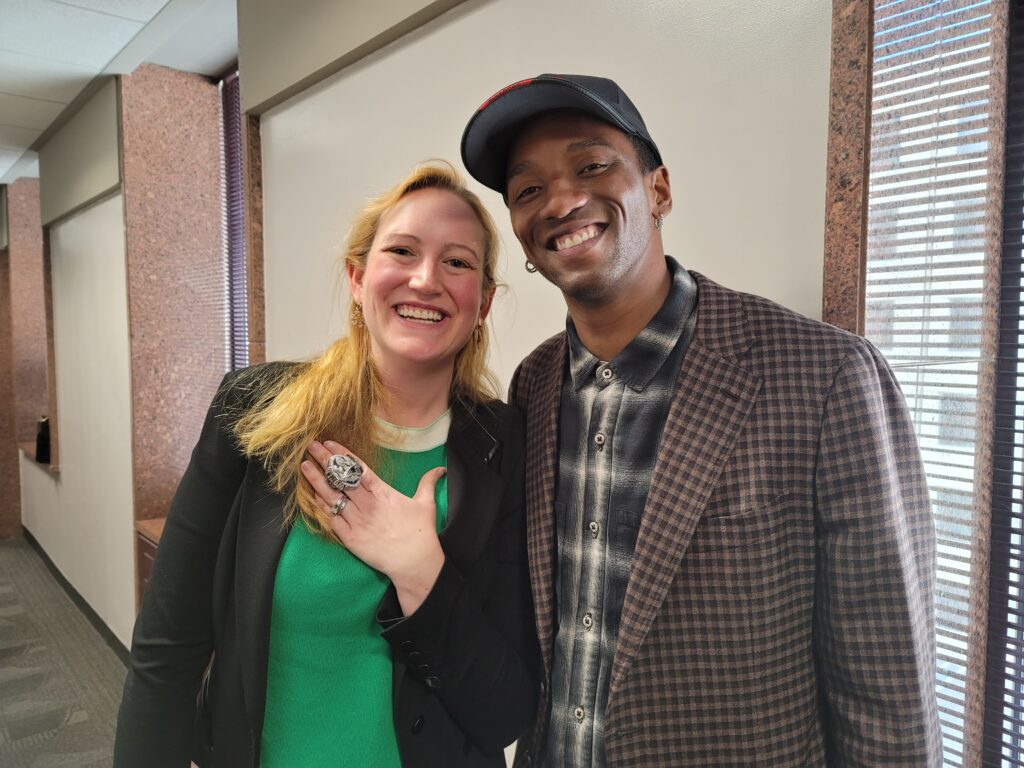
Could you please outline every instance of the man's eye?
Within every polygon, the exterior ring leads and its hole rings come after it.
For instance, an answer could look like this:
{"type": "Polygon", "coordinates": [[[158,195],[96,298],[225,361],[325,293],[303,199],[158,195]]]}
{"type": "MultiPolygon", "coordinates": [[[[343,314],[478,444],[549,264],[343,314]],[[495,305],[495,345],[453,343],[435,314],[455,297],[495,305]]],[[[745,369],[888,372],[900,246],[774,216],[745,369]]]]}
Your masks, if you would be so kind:
{"type": "Polygon", "coordinates": [[[608,163],[601,163],[596,162],[588,164],[581,169],[580,173],[583,174],[598,172],[608,167],[608,163]]]}
{"type": "Polygon", "coordinates": [[[515,200],[519,201],[523,200],[527,198],[536,192],[540,188],[534,184],[533,186],[528,186],[519,191],[515,196],[515,200]]]}

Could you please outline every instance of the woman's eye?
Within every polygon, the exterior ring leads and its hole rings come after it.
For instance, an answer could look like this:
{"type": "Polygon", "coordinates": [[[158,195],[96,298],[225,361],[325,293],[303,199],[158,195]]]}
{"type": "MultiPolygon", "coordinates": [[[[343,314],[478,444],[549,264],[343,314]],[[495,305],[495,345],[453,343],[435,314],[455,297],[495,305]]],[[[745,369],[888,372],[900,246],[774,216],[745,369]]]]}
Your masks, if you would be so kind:
{"type": "Polygon", "coordinates": [[[412,252],[407,248],[400,246],[394,246],[389,248],[388,247],[388,251],[396,254],[402,256],[411,255],[412,252]]]}
{"type": "Polygon", "coordinates": [[[457,269],[470,269],[474,266],[469,262],[463,259],[459,258],[452,258],[447,261],[448,265],[453,267],[457,269]]]}

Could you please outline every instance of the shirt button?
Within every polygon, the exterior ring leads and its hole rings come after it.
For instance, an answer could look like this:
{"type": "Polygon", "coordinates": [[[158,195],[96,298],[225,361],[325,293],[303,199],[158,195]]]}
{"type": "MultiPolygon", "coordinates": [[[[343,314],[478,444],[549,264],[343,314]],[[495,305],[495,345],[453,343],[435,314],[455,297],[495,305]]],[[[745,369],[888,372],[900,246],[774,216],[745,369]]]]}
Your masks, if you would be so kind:
{"type": "Polygon", "coordinates": [[[576,707],[574,711],[574,717],[578,723],[582,723],[584,719],[585,715],[585,710],[581,707],[576,707]]]}
{"type": "Polygon", "coordinates": [[[599,531],[599,524],[595,521],[591,521],[588,525],[589,530],[593,538],[597,538],[599,531]]]}
{"type": "Polygon", "coordinates": [[[606,437],[603,432],[599,432],[595,435],[594,439],[594,443],[600,447],[605,445],[606,441],[606,437]]]}
{"type": "Polygon", "coordinates": [[[606,382],[611,380],[614,374],[610,367],[603,367],[600,371],[600,376],[602,380],[606,382]]]}
{"type": "Polygon", "coordinates": [[[590,630],[593,625],[593,619],[591,614],[587,613],[584,617],[582,622],[583,626],[586,630],[590,630]]]}

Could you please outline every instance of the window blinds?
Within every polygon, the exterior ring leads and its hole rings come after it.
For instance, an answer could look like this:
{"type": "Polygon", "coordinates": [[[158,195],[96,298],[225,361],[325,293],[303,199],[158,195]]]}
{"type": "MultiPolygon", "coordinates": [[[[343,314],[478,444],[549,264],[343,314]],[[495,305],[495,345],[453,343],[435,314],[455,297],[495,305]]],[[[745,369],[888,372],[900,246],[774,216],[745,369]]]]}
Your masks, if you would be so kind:
{"type": "Polygon", "coordinates": [[[230,330],[231,369],[235,370],[249,365],[248,307],[245,232],[242,119],[240,100],[240,86],[238,72],[224,79],[221,86],[224,131],[223,148],[224,203],[224,238],[227,260],[229,296],[230,330]]]}
{"type": "Polygon", "coordinates": [[[989,108],[991,93],[992,0],[910,0],[875,3],[871,137],[869,166],[865,332],[891,362],[911,409],[929,481],[938,539],[938,569],[936,595],[937,687],[946,766],[964,766],[964,721],[971,636],[969,630],[972,548],[975,544],[975,447],[979,432],[977,401],[982,361],[982,325],[986,198],[989,182],[989,108]]]}
{"type": "Polygon", "coordinates": [[[1013,0],[1010,5],[1007,57],[1007,96],[1000,294],[999,309],[1000,314],[993,459],[991,546],[991,572],[989,590],[988,653],[984,755],[985,765],[1024,766],[1024,607],[1021,602],[1021,583],[1024,576],[1024,548],[1021,541],[1024,528],[1024,347],[1024,316],[1022,312],[1024,261],[1024,106],[1024,0],[1013,0]]]}

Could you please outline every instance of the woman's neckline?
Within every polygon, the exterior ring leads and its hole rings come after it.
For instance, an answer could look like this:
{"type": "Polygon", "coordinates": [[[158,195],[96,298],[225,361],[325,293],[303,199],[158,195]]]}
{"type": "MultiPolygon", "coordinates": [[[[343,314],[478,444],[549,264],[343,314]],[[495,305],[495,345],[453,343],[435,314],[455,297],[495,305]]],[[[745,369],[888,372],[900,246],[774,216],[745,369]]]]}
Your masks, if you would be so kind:
{"type": "Polygon", "coordinates": [[[375,417],[377,424],[380,429],[380,442],[382,448],[410,452],[420,452],[430,450],[446,443],[451,421],[451,409],[448,409],[430,424],[423,427],[406,427],[394,424],[380,417],[375,417]]]}

